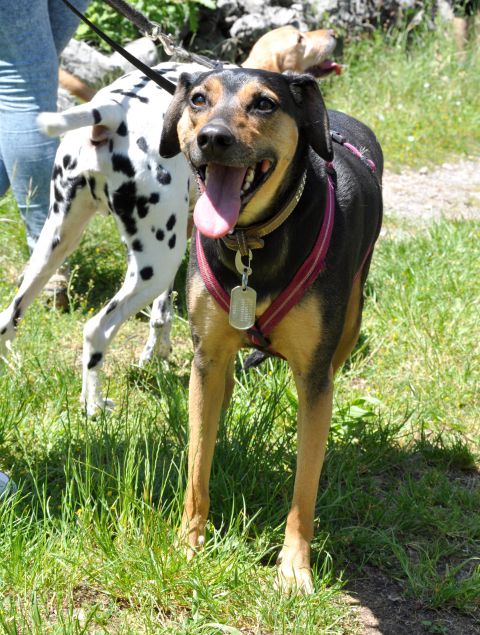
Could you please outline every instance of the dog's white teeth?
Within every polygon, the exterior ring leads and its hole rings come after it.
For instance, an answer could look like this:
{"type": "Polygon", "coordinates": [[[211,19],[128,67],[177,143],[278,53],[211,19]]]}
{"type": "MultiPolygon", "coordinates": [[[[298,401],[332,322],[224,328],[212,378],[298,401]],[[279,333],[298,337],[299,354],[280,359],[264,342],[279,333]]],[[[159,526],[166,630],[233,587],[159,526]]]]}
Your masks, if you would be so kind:
{"type": "Polygon", "coordinates": [[[247,170],[241,190],[242,192],[246,192],[250,187],[254,179],[255,172],[254,168],[250,167],[247,170]]]}
{"type": "Polygon", "coordinates": [[[209,175],[209,167],[207,164],[205,171],[205,184],[207,183],[209,175]]]}

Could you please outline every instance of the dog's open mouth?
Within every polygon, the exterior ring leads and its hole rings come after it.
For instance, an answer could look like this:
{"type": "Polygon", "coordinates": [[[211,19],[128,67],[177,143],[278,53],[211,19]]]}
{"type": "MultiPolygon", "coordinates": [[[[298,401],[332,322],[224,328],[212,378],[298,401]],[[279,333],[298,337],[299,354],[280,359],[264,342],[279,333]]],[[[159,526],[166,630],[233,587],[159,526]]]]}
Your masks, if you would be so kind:
{"type": "Polygon", "coordinates": [[[337,75],[342,74],[342,66],[339,64],[329,59],[327,59],[321,63],[310,67],[305,70],[305,72],[313,75],[314,77],[319,78],[326,76],[333,72],[337,75]]]}
{"type": "Polygon", "coordinates": [[[274,169],[274,162],[270,159],[265,158],[252,166],[236,167],[213,163],[200,166],[196,171],[198,181],[201,193],[194,210],[194,221],[196,226],[202,234],[211,238],[220,238],[233,229],[237,222],[241,209],[270,176],[274,169]]]}

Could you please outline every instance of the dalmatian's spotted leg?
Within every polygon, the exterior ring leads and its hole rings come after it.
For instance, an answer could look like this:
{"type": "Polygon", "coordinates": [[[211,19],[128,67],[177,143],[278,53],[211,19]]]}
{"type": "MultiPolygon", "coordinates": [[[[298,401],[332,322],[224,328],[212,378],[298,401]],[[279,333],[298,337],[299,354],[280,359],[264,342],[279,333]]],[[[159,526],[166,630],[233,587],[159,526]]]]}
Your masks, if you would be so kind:
{"type": "Polygon", "coordinates": [[[106,306],[84,326],[83,370],[82,401],[85,405],[87,414],[93,416],[103,409],[110,410],[114,408],[114,402],[103,397],[101,381],[101,368],[109,345],[120,327],[125,321],[143,308],[158,296],[162,297],[168,293],[166,290],[171,282],[172,271],[179,266],[186,247],[186,240],[178,240],[174,253],[170,252],[169,257],[174,259],[174,267],[163,266],[153,250],[144,249],[141,254],[129,249],[129,263],[125,280],[120,290],[106,306]],[[155,263],[154,265],[145,265],[145,261],[155,263]]]}
{"type": "Polygon", "coordinates": [[[72,252],[78,244],[85,228],[95,211],[95,207],[85,176],[75,171],[75,161],[68,155],[62,159],[61,155],[57,153],[57,162],[60,155],[61,162],[56,164],[52,179],[50,212],[24,273],[22,282],[10,306],[0,314],[0,359],[6,361],[6,356],[12,345],[19,320],[24,316],[28,307],[40,293],[47,282],[58,268],[72,252]]]}
{"type": "Polygon", "coordinates": [[[154,300],[151,312],[150,321],[150,327],[148,339],[140,357],[139,364],[142,366],[151,361],[154,356],[165,359],[170,355],[172,347],[170,337],[173,315],[172,293],[173,289],[171,285],[170,288],[154,300]]]}

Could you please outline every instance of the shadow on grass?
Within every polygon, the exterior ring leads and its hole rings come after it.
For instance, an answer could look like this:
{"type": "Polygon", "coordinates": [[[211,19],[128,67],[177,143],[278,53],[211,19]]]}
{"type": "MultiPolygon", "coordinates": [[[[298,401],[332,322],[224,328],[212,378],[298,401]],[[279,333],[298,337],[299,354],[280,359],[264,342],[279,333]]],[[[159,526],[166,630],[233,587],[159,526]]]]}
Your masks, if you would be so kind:
{"type": "MultiPolygon", "coordinates": [[[[475,594],[480,589],[473,576],[462,586],[458,580],[468,578],[459,563],[478,557],[480,481],[470,449],[459,439],[439,437],[400,443],[402,426],[386,422],[365,404],[362,412],[346,420],[344,410],[335,413],[317,504],[317,525],[313,548],[313,566],[321,572],[327,553],[332,557],[337,577],[348,577],[346,587],[375,618],[379,633],[475,633],[475,594]],[[449,610],[458,608],[466,617],[449,610]]],[[[98,505],[98,512],[126,504],[128,497],[145,501],[158,509],[176,509],[170,519],[179,520],[181,495],[185,483],[186,415],[186,385],[172,374],[155,386],[150,382],[139,388],[156,394],[157,412],[128,411],[128,401],[119,416],[102,416],[95,422],[67,417],[61,433],[55,436],[45,454],[32,452],[28,457],[3,447],[4,466],[15,465],[15,477],[24,482],[24,507],[31,506],[37,519],[48,511],[49,516],[65,518],[65,505],[72,515],[80,508],[98,505]]],[[[233,406],[221,422],[211,479],[211,520],[216,527],[226,527],[247,511],[252,538],[263,535],[271,545],[271,565],[277,554],[292,493],[296,455],[296,401],[281,371],[278,378],[270,377],[268,390],[258,385],[257,373],[238,386],[233,406]]]]}
{"type": "Polygon", "coordinates": [[[419,600],[405,594],[405,583],[378,567],[366,564],[361,567],[349,566],[345,572],[348,579],[344,589],[349,593],[360,621],[368,634],[397,635],[477,635],[480,631],[478,614],[465,615],[456,610],[437,608],[429,608],[419,600]]]}

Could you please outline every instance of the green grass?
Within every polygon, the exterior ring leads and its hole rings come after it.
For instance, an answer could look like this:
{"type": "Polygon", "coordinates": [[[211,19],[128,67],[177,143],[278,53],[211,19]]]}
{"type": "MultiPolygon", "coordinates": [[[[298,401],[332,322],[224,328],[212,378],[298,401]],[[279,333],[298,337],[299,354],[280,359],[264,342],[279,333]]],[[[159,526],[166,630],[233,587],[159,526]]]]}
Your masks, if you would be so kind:
{"type": "MultiPolygon", "coordinates": [[[[399,240],[383,238],[376,249],[368,285],[361,340],[350,361],[337,378],[332,428],[319,492],[313,558],[316,593],[311,597],[284,597],[273,590],[274,568],[294,483],[297,399],[286,365],[276,359],[245,375],[238,366],[233,405],[222,421],[212,474],[210,517],[206,550],[188,564],[176,539],[185,482],[187,398],[191,351],[180,284],[172,359],[140,370],[135,364],[148,332],[145,319],[130,320],[116,338],[106,365],[106,389],[118,405],[116,413],[88,421],[79,402],[82,325],[113,294],[125,270],[111,218],[96,218],[72,260],[71,312],[64,314],[46,309],[38,300],[22,322],[10,365],[0,377],[0,469],[10,472],[20,488],[13,498],[0,500],[0,631],[7,633],[153,633],[183,635],[278,635],[359,634],[364,631],[347,595],[351,581],[377,575],[393,586],[409,616],[420,612],[417,632],[470,635],[480,630],[480,456],[478,323],[480,288],[478,254],[480,223],[445,221],[399,240]]],[[[377,112],[369,106],[390,86],[420,85],[415,73],[399,80],[402,52],[395,48],[384,50],[373,73],[367,59],[370,43],[354,63],[365,73],[333,80],[327,88],[327,100],[360,116],[377,112]],[[390,58],[393,64],[391,76],[378,71],[390,58]]],[[[12,297],[17,276],[27,258],[22,224],[10,196],[0,201],[0,295],[4,307],[12,297]]],[[[379,132],[393,166],[400,161],[423,162],[426,155],[403,153],[400,132],[411,120],[388,107],[379,132]]],[[[442,161],[442,151],[458,152],[463,149],[438,116],[430,113],[427,154],[442,161]]],[[[468,97],[462,129],[471,142],[477,114],[472,111],[469,82],[462,89],[468,97]]],[[[402,97],[421,121],[428,114],[420,111],[421,96],[413,90],[402,97]]],[[[452,75],[448,90],[461,91],[459,73],[452,75]]],[[[428,81],[443,87],[442,72],[428,81]]],[[[400,605],[392,599],[391,613],[400,605]]]]}
{"type": "Polygon", "coordinates": [[[372,127],[382,144],[387,166],[397,170],[407,165],[418,167],[445,161],[452,162],[457,155],[478,154],[480,147],[480,111],[478,107],[478,96],[480,92],[480,57],[478,47],[472,46],[465,60],[461,60],[454,46],[453,36],[446,28],[444,33],[425,33],[408,45],[405,34],[389,38],[388,44],[379,36],[346,46],[343,61],[345,65],[344,74],[321,83],[328,107],[344,111],[357,117],[372,127]]]}
{"type": "MultiPolygon", "coordinates": [[[[138,319],[128,322],[113,348],[107,368],[109,394],[119,404],[117,413],[88,421],[79,405],[81,325],[98,299],[81,273],[96,249],[103,256],[101,265],[112,280],[123,273],[116,245],[110,242],[109,219],[98,218],[74,258],[80,270],[72,289],[75,308],[68,315],[50,311],[37,302],[22,324],[16,346],[16,364],[0,378],[0,468],[10,471],[21,488],[13,499],[0,503],[0,622],[5,632],[60,633],[103,632],[212,634],[223,633],[361,633],[342,586],[371,566],[400,585],[402,597],[420,607],[463,614],[479,625],[480,476],[477,470],[480,429],[478,418],[479,347],[477,333],[480,278],[475,253],[480,235],[479,224],[442,222],[426,233],[401,241],[383,240],[378,247],[371,272],[361,344],[338,379],[332,430],[318,501],[318,519],[313,556],[317,592],[313,598],[282,598],[273,589],[274,565],[294,480],[296,397],[285,363],[272,361],[247,375],[238,369],[235,399],[221,427],[212,476],[212,507],[206,552],[188,564],[176,542],[185,475],[188,364],[191,356],[185,320],[177,316],[174,332],[177,347],[171,364],[156,362],[143,372],[133,365],[146,335],[147,323],[138,319]]],[[[0,240],[7,261],[17,262],[21,232],[13,207],[7,202],[0,240]]],[[[14,271],[1,284],[2,296],[11,297],[14,271]]]]}

